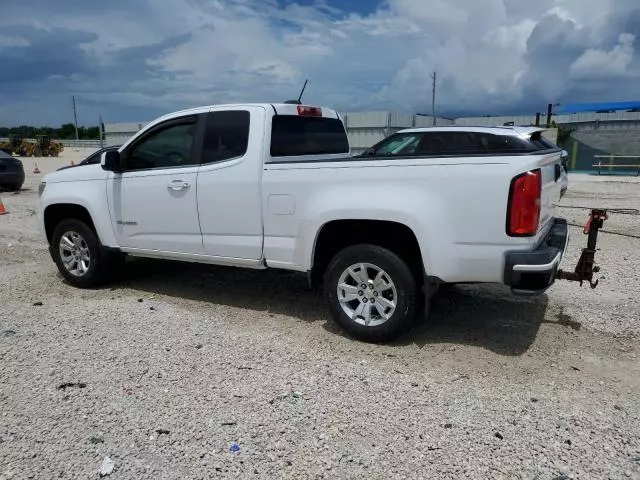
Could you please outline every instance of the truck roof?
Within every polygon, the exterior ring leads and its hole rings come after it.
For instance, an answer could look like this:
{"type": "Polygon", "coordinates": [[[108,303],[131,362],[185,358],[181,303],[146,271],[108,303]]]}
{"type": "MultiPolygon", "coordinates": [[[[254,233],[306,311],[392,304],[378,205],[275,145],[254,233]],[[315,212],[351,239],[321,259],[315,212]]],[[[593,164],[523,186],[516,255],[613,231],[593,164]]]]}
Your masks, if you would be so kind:
{"type": "Polygon", "coordinates": [[[485,133],[516,136],[529,135],[539,131],[544,131],[546,128],[538,127],[500,126],[465,126],[456,125],[452,126],[427,127],[403,129],[396,133],[418,133],[441,132],[458,132],[481,133],[485,133]]]}
{"type": "Polygon", "coordinates": [[[306,104],[301,105],[281,103],[238,103],[234,104],[216,104],[192,108],[178,111],[167,114],[151,122],[153,124],[176,117],[205,113],[214,108],[217,109],[231,108],[236,109],[243,107],[259,107],[267,109],[273,109],[274,113],[281,115],[298,115],[298,107],[316,108],[320,109],[322,117],[329,118],[340,118],[336,110],[325,107],[319,107],[306,104]]]}

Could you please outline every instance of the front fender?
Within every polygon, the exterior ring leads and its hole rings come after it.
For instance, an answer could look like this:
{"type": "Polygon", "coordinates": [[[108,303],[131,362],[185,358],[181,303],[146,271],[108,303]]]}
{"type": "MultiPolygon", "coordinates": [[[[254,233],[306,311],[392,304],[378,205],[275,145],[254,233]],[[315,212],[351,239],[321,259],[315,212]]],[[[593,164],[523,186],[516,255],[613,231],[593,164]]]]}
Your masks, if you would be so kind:
{"type": "Polygon", "coordinates": [[[109,247],[118,247],[117,240],[114,233],[106,198],[106,180],[100,179],[98,180],[88,180],[76,182],[56,182],[47,184],[40,200],[39,221],[42,234],[46,236],[44,225],[44,214],[47,208],[54,205],[69,204],[81,206],[87,210],[94,224],[98,238],[103,245],[109,247]]]}

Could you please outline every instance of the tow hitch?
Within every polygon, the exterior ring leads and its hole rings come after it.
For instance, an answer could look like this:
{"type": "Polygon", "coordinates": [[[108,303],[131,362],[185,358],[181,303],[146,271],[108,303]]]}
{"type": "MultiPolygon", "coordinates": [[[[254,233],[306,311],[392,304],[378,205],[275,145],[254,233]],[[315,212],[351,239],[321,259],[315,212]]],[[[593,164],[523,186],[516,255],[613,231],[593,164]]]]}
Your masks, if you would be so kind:
{"type": "Polygon", "coordinates": [[[608,218],[607,211],[602,209],[593,209],[585,225],[583,233],[588,236],[587,247],[583,249],[579,260],[575,268],[574,272],[566,272],[562,270],[558,270],[556,277],[558,279],[580,282],[581,287],[584,281],[588,281],[592,289],[595,289],[598,284],[598,280],[593,281],[593,274],[599,272],[599,267],[594,266],[598,231],[603,225],[604,221],[608,218]]]}

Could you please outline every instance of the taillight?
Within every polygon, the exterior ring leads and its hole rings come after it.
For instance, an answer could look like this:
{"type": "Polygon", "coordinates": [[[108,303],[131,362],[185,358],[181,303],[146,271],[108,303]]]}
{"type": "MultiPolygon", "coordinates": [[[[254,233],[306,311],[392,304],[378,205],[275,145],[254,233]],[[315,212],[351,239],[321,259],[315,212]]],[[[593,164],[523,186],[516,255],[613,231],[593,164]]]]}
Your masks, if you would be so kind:
{"type": "Polygon", "coordinates": [[[520,175],[514,178],[511,183],[507,216],[507,234],[510,236],[533,236],[537,233],[540,217],[541,191],[542,184],[541,177],[541,171],[538,169],[520,175]]]}
{"type": "Polygon", "coordinates": [[[299,105],[297,107],[297,111],[299,116],[322,116],[322,109],[318,107],[315,107],[299,105]]]}

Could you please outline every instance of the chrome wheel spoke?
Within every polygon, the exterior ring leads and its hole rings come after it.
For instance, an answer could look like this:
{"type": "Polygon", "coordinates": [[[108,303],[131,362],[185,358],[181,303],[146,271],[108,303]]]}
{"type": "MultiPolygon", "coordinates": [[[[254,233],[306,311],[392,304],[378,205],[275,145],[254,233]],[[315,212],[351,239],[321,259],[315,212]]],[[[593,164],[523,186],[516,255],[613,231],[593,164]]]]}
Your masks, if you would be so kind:
{"type": "Polygon", "coordinates": [[[343,283],[338,286],[338,289],[343,293],[340,297],[340,301],[346,302],[350,302],[359,298],[359,293],[361,290],[357,287],[343,283]]]}
{"type": "Polygon", "coordinates": [[[75,246],[74,242],[67,236],[63,236],[61,239],[61,248],[63,245],[69,248],[73,249],[75,246]]]}
{"type": "Polygon", "coordinates": [[[362,304],[364,305],[364,306],[362,310],[362,316],[364,320],[365,326],[369,326],[371,322],[372,318],[372,305],[371,303],[362,304]]]}
{"type": "Polygon", "coordinates": [[[354,281],[359,284],[363,284],[363,279],[360,274],[361,272],[356,270],[356,266],[353,266],[349,268],[349,274],[354,281]]]}
{"type": "Polygon", "coordinates": [[[385,310],[390,308],[393,309],[396,307],[395,302],[389,300],[381,296],[380,296],[376,298],[376,304],[378,305],[385,310]]]}

